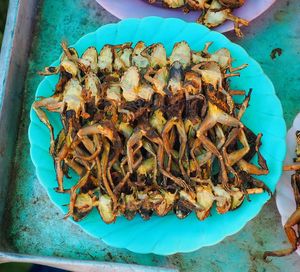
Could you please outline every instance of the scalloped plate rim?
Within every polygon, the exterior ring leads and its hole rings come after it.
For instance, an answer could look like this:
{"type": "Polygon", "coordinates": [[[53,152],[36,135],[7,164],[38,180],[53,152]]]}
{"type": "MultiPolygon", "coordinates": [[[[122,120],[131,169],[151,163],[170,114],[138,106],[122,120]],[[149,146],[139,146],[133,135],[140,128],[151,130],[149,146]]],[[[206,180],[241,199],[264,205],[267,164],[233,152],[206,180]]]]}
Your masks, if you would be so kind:
{"type": "MultiPolygon", "coordinates": [[[[287,191],[282,191],[282,189],[283,185],[287,183],[287,180],[289,180],[287,186],[289,186],[288,191],[292,192],[292,188],[290,182],[290,175],[294,172],[292,171],[287,171],[282,173],[282,175],[276,186],[276,205],[281,218],[281,222],[283,227],[291,213],[288,212],[286,208],[287,203],[284,205],[282,205],[282,200],[285,199],[292,202],[296,207],[295,202],[293,195],[288,194],[288,196],[284,195],[281,194],[284,193],[282,192],[287,193],[287,191]]],[[[294,135],[292,136],[293,138],[291,142],[289,140],[290,133],[297,129],[295,124],[299,123],[300,125],[300,112],[298,113],[297,113],[295,118],[293,121],[292,125],[288,131],[286,137],[287,147],[287,149],[292,145],[294,150],[295,140],[294,135]]],[[[291,159],[292,161],[292,155],[287,151],[285,159],[285,163],[288,163],[291,159]]],[[[296,253],[300,256],[300,248],[296,249],[296,253]]]]}
{"type": "MultiPolygon", "coordinates": [[[[195,245],[185,246],[185,249],[176,250],[176,248],[173,250],[162,251],[150,249],[146,251],[143,251],[142,254],[152,253],[160,255],[168,255],[180,252],[185,253],[194,251],[203,247],[217,244],[228,236],[230,236],[236,233],[242,229],[247,223],[256,217],[261,210],[264,205],[269,199],[269,196],[256,211],[252,213],[250,217],[243,221],[240,225],[236,225],[234,228],[227,232],[218,239],[213,240],[210,242],[203,243],[199,245],[195,243],[195,245]]],[[[52,199],[53,192],[49,190],[44,182],[40,178],[40,174],[38,170],[38,163],[35,161],[33,151],[34,145],[30,136],[30,132],[34,123],[30,115],[31,121],[28,130],[28,135],[30,143],[30,155],[32,159],[33,163],[35,167],[37,176],[40,182],[45,189],[48,195],[51,200],[59,210],[63,211],[63,208],[57,203],[52,199]]],[[[131,23],[137,23],[151,19],[151,20],[170,21],[180,21],[180,22],[188,25],[193,24],[198,27],[207,28],[195,23],[189,23],[177,18],[168,18],[166,19],[154,16],[150,16],[142,19],[130,18],[123,20],[118,23],[114,23],[105,25],[105,27],[116,27],[120,23],[127,21],[131,21],[131,23]]],[[[102,241],[111,246],[118,248],[125,248],[133,252],[137,253],[142,253],[138,250],[137,251],[131,247],[127,247],[119,246],[115,243],[105,239],[105,237],[102,238],[81,226],[80,223],[70,220],[74,224],[78,226],[86,232],[92,236],[102,240],[102,241]]],[[[221,38],[225,38],[226,42],[232,44],[242,52],[257,66],[261,68],[257,61],[252,58],[247,52],[246,50],[239,45],[232,42],[226,37],[219,33],[211,30],[210,29],[207,33],[211,32],[224,37],[221,38]]],[[[94,35],[103,28],[101,27],[96,30],[81,37],[75,44],[70,46],[75,47],[88,35],[94,35]]],[[[271,81],[263,71],[260,75],[261,76],[268,79],[271,84],[273,89],[275,89],[271,81]]],[[[39,89],[44,80],[48,80],[45,78],[38,84],[37,90],[39,89]]],[[[286,154],[286,147],[284,144],[282,153],[286,154]]],[[[277,160],[281,165],[285,156],[283,156],[282,160],[277,160]]],[[[284,119],[282,115],[277,117],[284,119]]],[[[274,95],[277,99],[276,93],[274,91],[274,95]]],[[[53,64],[57,63],[57,59],[53,64]]],[[[31,110],[32,113],[32,107],[31,110]]]]}
{"type": "MultiPolygon", "coordinates": [[[[126,13],[120,13],[116,8],[112,7],[111,6],[110,4],[106,2],[107,0],[100,0],[96,0],[104,9],[120,19],[124,19],[132,17],[147,17],[152,16],[155,12],[159,13],[154,15],[159,16],[161,16],[165,18],[174,17],[178,18],[179,19],[186,20],[186,22],[190,22],[191,16],[192,18],[195,13],[196,15],[197,11],[189,11],[191,12],[189,13],[193,15],[186,14],[185,15],[190,17],[186,19],[180,16],[180,14],[177,9],[167,9],[162,7],[154,6],[153,6],[148,7],[153,10],[153,14],[143,14],[135,16],[136,15],[130,15],[126,13]],[[161,15],[165,13],[165,15],[161,15]]],[[[264,2],[265,8],[260,9],[258,12],[254,13],[254,15],[249,16],[248,20],[251,22],[266,12],[276,1],[277,0],[263,0],[264,2]]],[[[222,25],[215,28],[214,29],[215,31],[219,31],[223,33],[228,32],[234,30],[233,24],[230,22],[224,22],[226,23],[222,25]]],[[[239,16],[244,17],[240,14],[243,12],[237,10],[239,14],[236,14],[236,11],[233,13],[239,16]]],[[[147,3],[142,3],[136,2],[140,5],[144,5],[147,3]]],[[[145,0],[140,0],[141,2],[145,2],[145,0]]],[[[109,1],[117,1],[115,0],[108,0],[109,1]]]]}

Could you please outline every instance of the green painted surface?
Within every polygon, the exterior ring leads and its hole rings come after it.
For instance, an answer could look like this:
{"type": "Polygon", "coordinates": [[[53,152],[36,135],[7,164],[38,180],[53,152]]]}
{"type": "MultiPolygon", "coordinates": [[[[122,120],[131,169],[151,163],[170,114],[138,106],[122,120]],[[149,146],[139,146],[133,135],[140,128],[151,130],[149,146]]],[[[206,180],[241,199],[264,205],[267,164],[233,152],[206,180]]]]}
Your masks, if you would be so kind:
{"type": "MultiPolygon", "coordinates": [[[[41,5],[29,62],[29,69],[24,91],[23,113],[20,126],[14,170],[10,186],[11,194],[6,211],[6,234],[9,243],[13,246],[13,250],[21,253],[51,256],[60,256],[88,260],[110,261],[151,265],[174,266],[183,271],[300,271],[300,257],[295,254],[285,258],[275,259],[270,263],[264,263],[261,258],[262,251],[284,247],[288,246],[283,232],[274,199],[269,202],[255,219],[248,223],[246,227],[236,235],[227,238],[218,245],[201,249],[193,253],[185,254],[178,254],[168,257],[134,254],[126,250],[116,249],[108,247],[100,241],[90,237],[69,221],[62,221],[62,214],[51,203],[35,176],[34,169],[29,156],[29,144],[27,136],[27,131],[29,123],[29,111],[38,84],[41,79],[36,72],[57,59],[60,54],[59,42],[64,39],[71,43],[79,39],[82,35],[95,30],[104,23],[118,21],[98,6],[94,0],[83,1],[79,0],[44,0],[41,5]]],[[[300,0],[278,0],[274,6],[244,30],[245,36],[244,40],[237,40],[232,34],[228,34],[229,38],[243,46],[262,66],[264,70],[274,83],[278,95],[282,102],[288,128],[300,107],[300,92],[298,88],[300,80],[300,26],[299,22],[300,6],[300,0]],[[278,47],[284,51],[281,56],[273,60],[270,56],[271,50],[278,47]]]]}

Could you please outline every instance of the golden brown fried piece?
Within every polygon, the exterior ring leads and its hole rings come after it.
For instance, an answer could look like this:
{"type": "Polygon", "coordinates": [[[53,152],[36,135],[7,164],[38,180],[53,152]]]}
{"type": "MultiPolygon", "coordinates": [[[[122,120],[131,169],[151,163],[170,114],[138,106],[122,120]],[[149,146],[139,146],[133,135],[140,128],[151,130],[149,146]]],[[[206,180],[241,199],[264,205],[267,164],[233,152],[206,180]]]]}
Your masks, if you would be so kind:
{"type": "MultiPolygon", "coordinates": [[[[80,57],[75,50],[62,43],[64,54],[58,67],[45,69],[45,75],[58,73],[60,78],[53,95],[34,102],[33,108],[40,119],[50,130],[50,152],[54,160],[58,186],[57,192],[70,193],[69,210],[65,218],[72,216],[74,220],[82,220],[95,206],[104,222],[114,223],[118,216],[124,215],[129,221],[138,214],[145,220],[149,220],[153,213],[159,216],[164,216],[172,210],[179,219],[183,219],[194,211],[200,221],[208,217],[215,202],[218,213],[222,214],[238,208],[249,194],[271,192],[265,184],[250,175],[265,175],[269,173],[267,164],[260,151],[262,134],[256,135],[243,125],[242,117],[249,106],[251,91],[230,90],[229,77],[239,76],[238,71],[248,66],[233,67],[229,50],[222,48],[215,52],[209,53],[210,43],[205,44],[203,51],[193,51],[184,40],[175,44],[169,57],[164,46],[158,43],[148,46],[141,41],[134,45],[130,42],[119,45],[105,45],[99,52],[93,47],[89,47],[80,57]],[[58,112],[61,117],[63,128],[55,139],[52,125],[47,116],[45,111],[58,112]],[[64,187],[64,177],[69,178],[69,169],[74,170],[79,177],[70,189],[64,187]],[[241,104],[236,104],[233,95],[245,95],[241,104]],[[254,164],[252,159],[257,153],[258,165],[254,164]]],[[[192,0],[173,3],[201,6],[208,10],[210,1],[192,0]]]]}
{"type": "Polygon", "coordinates": [[[240,29],[240,25],[248,26],[248,21],[233,15],[233,10],[241,7],[245,4],[245,0],[182,0],[148,0],[150,4],[160,4],[168,8],[174,9],[178,8],[182,8],[183,12],[187,13],[191,10],[199,11],[200,15],[197,22],[205,25],[210,28],[216,27],[222,24],[228,20],[233,21],[234,27],[235,32],[238,37],[242,37],[243,35],[240,29]]]}
{"type": "MultiPolygon", "coordinates": [[[[272,251],[266,251],[264,254],[264,259],[270,256],[279,257],[286,256],[291,254],[296,251],[299,245],[300,229],[300,174],[299,169],[300,169],[299,165],[291,165],[283,167],[285,171],[296,171],[291,177],[291,184],[293,191],[296,205],[296,209],[290,216],[286,222],[284,226],[284,230],[288,240],[290,244],[290,248],[280,250],[272,251]],[[297,227],[295,231],[295,226],[297,227]]],[[[299,155],[300,145],[300,132],[296,130],[296,147],[295,151],[296,157],[293,161],[298,162],[300,157],[299,155]]]]}

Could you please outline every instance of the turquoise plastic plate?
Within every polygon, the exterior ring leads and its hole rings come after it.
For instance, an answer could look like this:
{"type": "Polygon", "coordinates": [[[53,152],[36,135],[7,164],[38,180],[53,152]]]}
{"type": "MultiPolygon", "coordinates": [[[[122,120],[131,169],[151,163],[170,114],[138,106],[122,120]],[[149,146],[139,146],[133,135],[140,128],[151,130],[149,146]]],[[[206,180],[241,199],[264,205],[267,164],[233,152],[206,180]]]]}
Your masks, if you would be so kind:
{"type": "MultiPolygon", "coordinates": [[[[256,133],[263,132],[263,139],[262,152],[268,163],[270,170],[270,175],[259,177],[274,191],[277,182],[281,175],[281,170],[286,150],[285,142],[286,130],[281,104],[275,93],[272,83],[264,73],[258,63],[249,56],[243,48],[231,42],[221,34],[210,30],[196,23],[187,23],[178,19],[164,19],[156,17],[149,17],[142,19],[128,19],[115,24],[105,25],[94,32],[83,36],[74,46],[80,54],[90,46],[96,46],[98,51],[106,44],[118,44],[130,41],[135,43],[141,40],[149,44],[157,42],[163,42],[169,54],[175,42],[186,40],[193,50],[200,50],[206,42],[211,41],[215,42],[209,50],[213,51],[227,46],[235,60],[234,67],[244,63],[250,64],[248,68],[241,71],[241,76],[232,79],[232,89],[253,89],[250,105],[243,118],[243,122],[256,133]]],[[[103,222],[95,208],[82,222],[73,222],[90,234],[101,239],[110,246],[128,249],[137,253],[151,253],[166,255],[182,252],[190,252],[205,246],[213,245],[219,242],[227,236],[235,233],[242,229],[248,221],[254,218],[269,199],[269,195],[267,193],[251,196],[251,202],[245,201],[239,209],[229,212],[224,215],[218,215],[213,208],[212,215],[201,223],[193,213],[184,220],[179,220],[173,213],[163,217],[154,216],[148,221],[144,221],[137,215],[131,222],[121,216],[114,224],[107,225],[103,222]]],[[[69,195],[56,193],[53,188],[57,186],[54,167],[52,159],[48,152],[50,144],[49,132],[45,125],[40,122],[35,112],[31,110],[30,115],[31,121],[29,129],[29,138],[31,146],[30,152],[32,160],[36,168],[36,173],[38,178],[47,191],[50,198],[60,209],[64,213],[68,212],[66,205],[69,201],[69,195]]],[[[37,89],[36,96],[50,96],[58,80],[58,76],[49,76],[42,81],[37,89]]],[[[54,113],[48,113],[49,118],[54,126],[56,134],[61,127],[59,115],[54,113]]],[[[71,187],[72,180],[65,179],[66,188],[71,187]]],[[[76,179],[75,173],[72,178],[76,179]]]]}

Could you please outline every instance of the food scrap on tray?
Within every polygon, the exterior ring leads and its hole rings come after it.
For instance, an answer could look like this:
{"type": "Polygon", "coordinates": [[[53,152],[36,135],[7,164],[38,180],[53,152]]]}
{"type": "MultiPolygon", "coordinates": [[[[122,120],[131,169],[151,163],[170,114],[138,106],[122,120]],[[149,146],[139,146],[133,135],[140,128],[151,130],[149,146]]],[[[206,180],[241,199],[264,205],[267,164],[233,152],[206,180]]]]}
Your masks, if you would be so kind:
{"type": "Polygon", "coordinates": [[[233,10],[242,6],[245,4],[245,0],[146,0],[151,4],[160,4],[168,8],[176,9],[177,8],[182,8],[184,12],[188,13],[191,10],[201,11],[197,22],[205,25],[210,28],[216,27],[222,24],[228,20],[232,21],[234,24],[234,28],[235,32],[238,37],[244,36],[240,29],[240,25],[248,26],[249,22],[232,14],[233,10]]]}
{"type": "Polygon", "coordinates": [[[160,43],[149,45],[139,42],[133,47],[131,42],[118,45],[105,45],[98,54],[96,47],[89,47],[80,57],[74,48],[68,48],[66,44],[62,43],[64,53],[58,67],[46,67],[42,75],[59,74],[59,79],[52,96],[35,101],[33,107],[39,118],[50,129],[50,153],[54,160],[58,184],[57,193],[70,193],[69,211],[66,217],[72,216],[76,220],[83,219],[95,206],[106,223],[114,222],[117,216],[123,215],[129,220],[139,213],[146,221],[154,213],[159,216],[164,216],[173,211],[179,219],[183,219],[194,211],[201,221],[210,215],[214,202],[218,213],[222,214],[239,207],[248,195],[270,190],[264,183],[252,175],[266,175],[269,171],[265,160],[260,152],[262,134],[256,135],[240,121],[250,102],[251,91],[230,89],[230,77],[239,76],[239,70],[246,68],[247,64],[233,68],[231,55],[228,49],[224,48],[212,53],[208,51],[212,43],[206,43],[202,51],[193,51],[186,42],[182,41],[175,44],[172,53],[168,57],[165,47],[160,43]],[[60,113],[62,129],[55,138],[52,125],[46,116],[47,111],[60,113]],[[79,177],[76,184],[71,188],[65,188],[63,179],[69,177],[71,168],[79,177]],[[233,96],[243,97],[242,103],[235,103],[233,96]],[[257,157],[258,166],[252,161],[257,157]]]}

